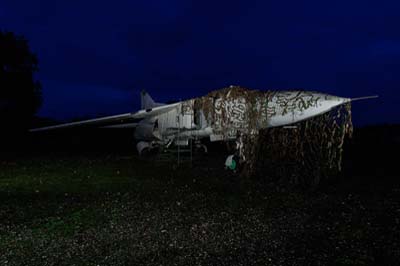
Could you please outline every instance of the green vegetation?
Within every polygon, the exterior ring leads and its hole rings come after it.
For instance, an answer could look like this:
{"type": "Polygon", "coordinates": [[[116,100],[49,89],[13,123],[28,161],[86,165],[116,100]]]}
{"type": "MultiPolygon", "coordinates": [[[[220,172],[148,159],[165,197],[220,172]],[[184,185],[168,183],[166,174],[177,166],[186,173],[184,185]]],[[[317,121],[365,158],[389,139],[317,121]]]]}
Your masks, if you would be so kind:
{"type": "Polygon", "coordinates": [[[169,163],[157,164],[128,155],[85,154],[81,155],[56,153],[48,155],[30,156],[0,162],[0,265],[236,265],[318,265],[334,264],[339,265],[390,265],[399,260],[400,187],[398,183],[381,185],[356,182],[357,186],[339,184],[327,185],[317,192],[309,193],[277,190],[272,184],[262,184],[257,181],[241,182],[223,170],[224,158],[212,157],[202,165],[195,165],[193,169],[185,167],[175,170],[169,163]]]}

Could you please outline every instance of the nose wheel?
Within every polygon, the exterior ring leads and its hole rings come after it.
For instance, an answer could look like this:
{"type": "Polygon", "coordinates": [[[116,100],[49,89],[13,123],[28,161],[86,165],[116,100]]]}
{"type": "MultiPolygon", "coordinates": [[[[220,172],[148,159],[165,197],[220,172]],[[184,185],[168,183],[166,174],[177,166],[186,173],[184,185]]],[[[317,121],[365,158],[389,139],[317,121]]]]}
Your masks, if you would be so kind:
{"type": "Polygon", "coordinates": [[[203,154],[208,153],[208,149],[206,145],[199,142],[197,143],[195,143],[195,151],[198,153],[203,154]]]}

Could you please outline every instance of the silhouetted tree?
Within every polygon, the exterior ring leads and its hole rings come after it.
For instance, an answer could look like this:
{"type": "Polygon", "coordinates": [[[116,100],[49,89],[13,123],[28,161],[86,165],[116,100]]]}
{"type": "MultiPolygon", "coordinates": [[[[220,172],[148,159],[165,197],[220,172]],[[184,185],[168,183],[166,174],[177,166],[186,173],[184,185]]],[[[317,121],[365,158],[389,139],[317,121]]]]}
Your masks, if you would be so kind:
{"type": "Polygon", "coordinates": [[[10,133],[19,132],[25,129],[29,126],[31,120],[41,104],[41,86],[39,82],[35,81],[33,75],[38,69],[38,61],[36,56],[30,50],[27,40],[23,37],[17,36],[13,33],[9,32],[0,31],[0,125],[1,133],[10,133]]]}

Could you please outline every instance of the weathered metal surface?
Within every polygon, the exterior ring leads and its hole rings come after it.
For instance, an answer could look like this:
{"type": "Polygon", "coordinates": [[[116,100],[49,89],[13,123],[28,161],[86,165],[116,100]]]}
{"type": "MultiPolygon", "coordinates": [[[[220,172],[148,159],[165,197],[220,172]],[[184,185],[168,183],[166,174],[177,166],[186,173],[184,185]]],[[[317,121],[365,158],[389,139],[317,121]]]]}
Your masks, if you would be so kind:
{"type": "MultiPolygon", "coordinates": [[[[230,140],[236,140],[240,159],[244,163],[247,174],[253,174],[257,168],[265,168],[265,161],[269,161],[269,167],[274,168],[277,164],[286,165],[284,161],[304,166],[303,170],[310,165],[308,156],[312,155],[318,167],[313,167],[321,173],[328,169],[333,171],[340,170],[343,144],[346,135],[350,135],[352,130],[350,104],[350,99],[333,96],[316,92],[302,91],[260,91],[248,90],[238,87],[231,87],[212,92],[206,96],[185,102],[185,113],[204,113],[207,123],[212,133],[209,138],[213,141],[230,140]],[[275,128],[286,125],[297,125],[292,129],[275,128]],[[274,159],[279,164],[273,163],[274,159]]],[[[292,174],[298,178],[305,173],[296,172],[292,169],[292,174]]]]}
{"type": "Polygon", "coordinates": [[[274,127],[293,124],[316,116],[328,112],[338,106],[350,101],[350,99],[337,97],[316,92],[302,91],[263,91],[249,90],[239,87],[231,87],[224,89],[212,92],[205,96],[198,98],[182,102],[182,114],[193,115],[197,113],[203,113],[209,126],[212,127],[214,134],[224,136],[225,139],[229,139],[236,138],[238,131],[247,134],[257,134],[258,130],[265,128],[274,127]]]}

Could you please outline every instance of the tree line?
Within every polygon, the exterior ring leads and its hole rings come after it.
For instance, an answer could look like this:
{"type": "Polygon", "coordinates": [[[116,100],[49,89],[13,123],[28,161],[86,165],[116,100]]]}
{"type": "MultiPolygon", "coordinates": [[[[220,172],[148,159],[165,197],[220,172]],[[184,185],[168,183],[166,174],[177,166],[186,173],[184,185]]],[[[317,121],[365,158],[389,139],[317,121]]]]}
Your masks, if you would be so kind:
{"type": "Polygon", "coordinates": [[[38,70],[38,58],[31,50],[27,39],[12,32],[0,30],[0,130],[1,136],[12,136],[27,130],[30,126],[36,113],[41,105],[42,101],[42,88],[40,82],[36,81],[34,75],[38,70]]]}

